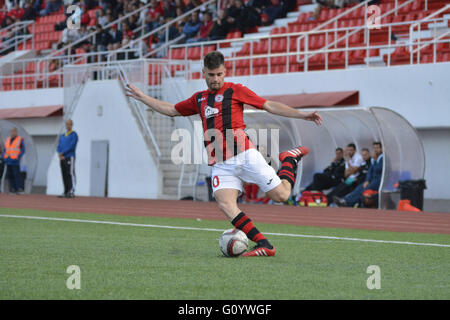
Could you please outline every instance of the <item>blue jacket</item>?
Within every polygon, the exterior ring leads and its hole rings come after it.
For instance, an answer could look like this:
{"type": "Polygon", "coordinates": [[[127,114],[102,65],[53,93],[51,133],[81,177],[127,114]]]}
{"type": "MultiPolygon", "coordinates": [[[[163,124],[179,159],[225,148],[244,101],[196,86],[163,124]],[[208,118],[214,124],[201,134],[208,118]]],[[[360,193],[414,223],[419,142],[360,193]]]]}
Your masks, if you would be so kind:
{"type": "MultiPolygon", "coordinates": [[[[20,150],[19,159],[12,159],[8,158],[4,159],[5,164],[10,165],[20,165],[20,161],[22,157],[25,152],[25,145],[23,137],[20,146],[20,150]]],[[[4,148],[1,157],[3,158],[6,151],[6,148],[4,148]]],[[[5,144],[6,146],[6,143],[5,144]]]]}
{"type": "Polygon", "coordinates": [[[66,133],[62,134],[59,139],[59,143],[57,148],[57,152],[62,154],[65,158],[75,157],[76,146],[78,141],[78,136],[76,132],[72,131],[66,138],[66,133]]]}
{"type": "Polygon", "coordinates": [[[200,29],[201,25],[201,22],[199,21],[196,23],[191,22],[193,21],[189,21],[184,25],[183,30],[183,32],[186,36],[188,38],[195,37],[200,29]]]}
{"type": "Polygon", "coordinates": [[[377,160],[373,162],[367,174],[365,181],[368,181],[369,183],[368,189],[374,190],[378,190],[381,181],[383,166],[383,154],[381,154],[377,159],[377,160]]]}

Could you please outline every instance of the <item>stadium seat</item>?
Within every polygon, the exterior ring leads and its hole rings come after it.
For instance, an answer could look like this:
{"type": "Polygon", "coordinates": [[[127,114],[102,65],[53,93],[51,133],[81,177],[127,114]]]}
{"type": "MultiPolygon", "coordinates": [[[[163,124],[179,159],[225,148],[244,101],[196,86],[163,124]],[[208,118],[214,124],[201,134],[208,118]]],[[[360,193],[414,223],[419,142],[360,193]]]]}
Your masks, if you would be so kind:
{"type": "Polygon", "coordinates": [[[276,56],[278,57],[273,57],[270,59],[271,63],[271,65],[286,65],[287,59],[287,57],[285,56],[276,56]]]}
{"type": "Polygon", "coordinates": [[[250,60],[248,59],[238,59],[240,60],[236,60],[236,67],[239,68],[249,68],[250,66],[250,60]]]}

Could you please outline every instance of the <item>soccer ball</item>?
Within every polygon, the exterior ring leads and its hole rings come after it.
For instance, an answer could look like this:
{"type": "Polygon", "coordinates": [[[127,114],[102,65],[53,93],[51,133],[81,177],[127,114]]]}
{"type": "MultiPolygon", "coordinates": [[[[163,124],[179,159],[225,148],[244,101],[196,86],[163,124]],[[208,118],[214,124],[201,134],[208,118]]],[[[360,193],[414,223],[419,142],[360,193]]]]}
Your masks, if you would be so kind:
{"type": "Polygon", "coordinates": [[[223,232],[219,240],[219,244],[222,252],[226,257],[237,257],[243,253],[248,250],[248,239],[245,233],[238,229],[230,229],[223,232]]]}

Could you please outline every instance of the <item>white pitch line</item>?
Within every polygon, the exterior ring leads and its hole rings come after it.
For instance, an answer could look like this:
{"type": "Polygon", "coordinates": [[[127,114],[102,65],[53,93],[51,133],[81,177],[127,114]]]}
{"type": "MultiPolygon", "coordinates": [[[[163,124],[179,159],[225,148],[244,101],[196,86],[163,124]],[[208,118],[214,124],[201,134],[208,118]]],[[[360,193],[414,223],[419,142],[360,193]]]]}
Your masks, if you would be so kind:
{"type": "MultiPolygon", "coordinates": [[[[14,218],[38,220],[60,221],[69,222],[89,223],[110,225],[131,226],[153,228],[173,229],[184,230],[209,231],[222,232],[225,230],[210,228],[188,227],[182,227],[162,225],[144,224],[131,223],[108,221],[89,220],[48,217],[30,216],[12,215],[5,215],[1,214],[0,217],[9,218],[14,218]]],[[[329,236],[309,235],[282,233],[276,233],[264,232],[264,234],[269,235],[290,237],[311,238],[333,240],[355,241],[391,244],[411,245],[420,246],[449,247],[450,245],[445,244],[427,243],[422,243],[402,241],[379,240],[342,237],[329,236]]]]}

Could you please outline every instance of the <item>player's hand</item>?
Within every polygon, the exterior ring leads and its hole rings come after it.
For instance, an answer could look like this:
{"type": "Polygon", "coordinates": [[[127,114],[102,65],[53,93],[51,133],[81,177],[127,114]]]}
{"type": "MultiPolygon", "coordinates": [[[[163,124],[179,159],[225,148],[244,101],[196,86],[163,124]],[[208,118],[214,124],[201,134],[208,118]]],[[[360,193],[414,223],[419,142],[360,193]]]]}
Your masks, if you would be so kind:
{"type": "Polygon", "coordinates": [[[322,123],[322,118],[318,111],[313,111],[315,112],[306,112],[304,118],[304,120],[312,121],[316,123],[317,125],[321,125],[322,123]]]}
{"type": "Polygon", "coordinates": [[[131,97],[137,100],[140,100],[143,96],[144,95],[142,91],[138,88],[131,84],[127,84],[126,87],[126,95],[129,97],[131,97]]]}

